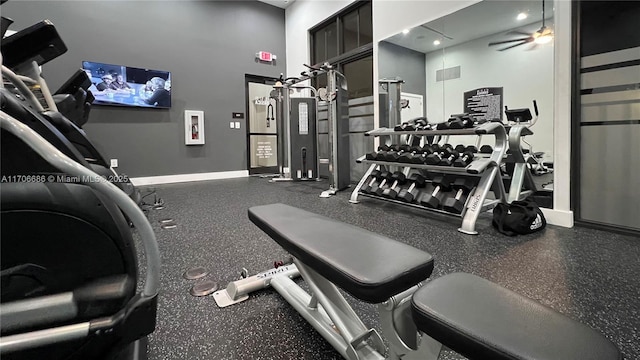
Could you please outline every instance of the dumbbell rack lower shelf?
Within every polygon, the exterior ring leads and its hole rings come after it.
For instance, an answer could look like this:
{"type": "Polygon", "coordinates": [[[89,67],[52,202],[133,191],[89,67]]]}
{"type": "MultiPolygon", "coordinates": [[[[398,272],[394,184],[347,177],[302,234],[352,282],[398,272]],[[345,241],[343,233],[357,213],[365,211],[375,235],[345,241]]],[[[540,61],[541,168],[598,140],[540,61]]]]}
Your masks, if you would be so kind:
{"type": "MultiPolygon", "coordinates": [[[[427,210],[431,212],[439,213],[452,216],[463,217],[463,214],[457,214],[449,212],[444,210],[438,209],[433,209],[414,203],[409,203],[397,200],[382,197],[370,194],[359,192],[359,195],[398,204],[409,207],[418,208],[418,209],[427,210]]],[[[487,211],[493,208],[501,200],[490,200],[486,199],[480,211],[487,211]]],[[[465,204],[465,207],[469,205],[470,196],[465,204]]]]}
{"type": "Polygon", "coordinates": [[[459,168],[455,167],[370,160],[366,160],[366,155],[355,160],[359,163],[371,164],[351,194],[350,202],[356,204],[360,195],[385,201],[438,213],[461,217],[463,221],[458,231],[468,234],[476,234],[475,225],[480,213],[492,209],[498,203],[507,203],[507,198],[500,171],[500,165],[509,144],[504,126],[499,123],[486,123],[473,128],[454,130],[431,130],[399,132],[391,129],[377,129],[367,132],[365,136],[387,136],[403,134],[426,135],[493,135],[496,139],[490,157],[473,160],[468,166],[459,168]],[[462,212],[458,214],[439,209],[430,208],[417,203],[410,203],[378,196],[361,192],[360,190],[369,179],[373,171],[381,167],[402,167],[406,173],[413,169],[435,173],[457,175],[461,177],[476,176],[480,177],[479,183],[467,198],[462,212]],[[491,190],[495,195],[495,199],[486,199],[491,190]]]}

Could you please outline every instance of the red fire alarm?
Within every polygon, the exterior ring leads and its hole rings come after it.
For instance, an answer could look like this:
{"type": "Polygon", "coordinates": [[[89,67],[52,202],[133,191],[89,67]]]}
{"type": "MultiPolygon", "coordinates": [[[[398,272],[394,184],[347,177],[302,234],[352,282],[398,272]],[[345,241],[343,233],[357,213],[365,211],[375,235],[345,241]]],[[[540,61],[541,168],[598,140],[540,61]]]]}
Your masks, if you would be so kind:
{"type": "Polygon", "coordinates": [[[275,55],[270,53],[271,52],[259,51],[256,55],[257,58],[261,61],[271,62],[272,61],[276,59],[276,57],[275,55]]]}

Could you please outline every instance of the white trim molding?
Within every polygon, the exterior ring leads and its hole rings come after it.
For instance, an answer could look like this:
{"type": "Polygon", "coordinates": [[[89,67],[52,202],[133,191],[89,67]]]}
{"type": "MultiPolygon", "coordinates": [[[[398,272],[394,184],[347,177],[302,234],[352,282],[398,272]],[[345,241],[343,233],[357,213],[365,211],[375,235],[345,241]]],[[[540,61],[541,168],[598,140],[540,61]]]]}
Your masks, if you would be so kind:
{"type": "Polygon", "coordinates": [[[558,210],[554,209],[540,208],[542,211],[548,224],[571,228],[574,226],[574,215],[572,211],[568,211],[558,210]]]}
{"type": "Polygon", "coordinates": [[[570,181],[572,168],[571,159],[571,103],[572,99],[571,90],[571,65],[572,31],[571,27],[572,19],[571,1],[554,0],[554,99],[554,129],[553,133],[554,143],[553,149],[554,157],[554,206],[552,220],[556,221],[556,214],[564,214],[558,219],[559,223],[553,224],[570,227],[574,226],[572,217],[570,222],[566,217],[573,214],[570,203],[571,185],[570,181]]]}
{"type": "Polygon", "coordinates": [[[131,182],[136,186],[154,185],[163,184],[177,183],[201,181],[227,179],[238,178],[250,176],[248,170],[241,170],[237,171],[228,171],[204,173],[182,174],[146,177],[130,178],[131,182]]]}

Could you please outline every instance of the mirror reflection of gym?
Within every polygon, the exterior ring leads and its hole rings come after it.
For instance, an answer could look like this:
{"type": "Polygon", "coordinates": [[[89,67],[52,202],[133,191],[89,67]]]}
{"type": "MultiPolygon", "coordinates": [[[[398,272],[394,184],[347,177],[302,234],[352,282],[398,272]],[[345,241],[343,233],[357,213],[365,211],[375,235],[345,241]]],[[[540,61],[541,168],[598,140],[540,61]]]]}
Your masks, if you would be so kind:
{"type": "MultiPolygon", "coordinates": [[[[485,0],[440,18],[401,32],[384,40],[379,43],[379,74],[386,77],[399,76],[406,80],[405,87],[416,81],[416,74],[422,70],[425,74],[425,114],[430,123],[446,122],[452,114],[464,113],[464,93],[476,89],[490,87],[501,87],[503,92],[502,104],[510,109],[529,109],[533,118],[524,122],[534,134],[521,137],[522,147],[538,190],[550,192],[539,205],[552,208],[553,172],[553,108],[554,104],[553,83],[553,1],[503,1],[485,0]],[[539,116],[535,114],[533,100],[536,100],[539,116]],[[389,60],[395,56],[401,67],[389,60]]],[[[453,144],[476,145],[477,137],[458,136],[450,140],[453,144]]],[[[478,148],[484,145],[491,145],[491,136],[477,142],[478,148]]],[[[502,121],[507,124],[507,117],[502,110],[502,121]]]]}

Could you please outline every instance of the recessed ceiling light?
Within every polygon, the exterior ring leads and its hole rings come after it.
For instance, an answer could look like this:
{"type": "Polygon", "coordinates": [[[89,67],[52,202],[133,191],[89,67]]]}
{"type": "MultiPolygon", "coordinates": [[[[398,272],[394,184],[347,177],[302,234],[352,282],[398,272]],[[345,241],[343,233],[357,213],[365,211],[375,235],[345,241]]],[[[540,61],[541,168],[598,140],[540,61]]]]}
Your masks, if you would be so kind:
{"type": "Polygon", "coordinates": [[[436,40],[432,43],[435,45],[436,45],[436,46],[441,44],[440,40],[436,40]]]}
{"type": "Polygon", "coordinates": [[[523,20],[527,18],[528,16],[528,14],[524,12],[522,12],[517,15],[517,20],[523,20]]]}
{"type": "Polygon", "coordinates": [[[411,31],[409,29],[405,29],[401,32],[406,35],[407,34],[411,31]]]}

